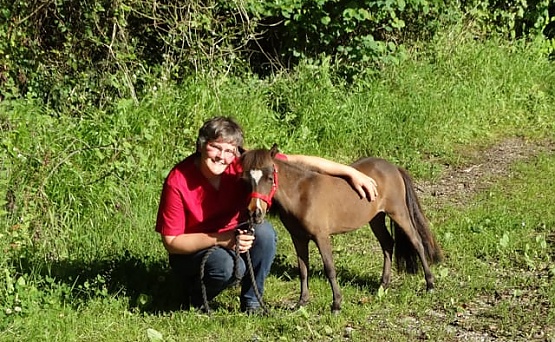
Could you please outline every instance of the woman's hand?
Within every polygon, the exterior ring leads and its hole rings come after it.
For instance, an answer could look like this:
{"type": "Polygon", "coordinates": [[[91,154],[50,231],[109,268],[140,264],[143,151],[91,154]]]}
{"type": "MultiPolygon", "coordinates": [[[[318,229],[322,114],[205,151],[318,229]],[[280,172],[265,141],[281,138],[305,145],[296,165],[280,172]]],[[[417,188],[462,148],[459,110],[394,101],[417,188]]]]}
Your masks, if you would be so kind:
{"type": "Polygon", "coordinates": [[[377,184],[374,179],[362,173],[355,169],[352,169],[356,171],[351,175],[350,181],[352,186],[358,193],[361,198],[366,198],[370,201],[374,201],[378,195],[377,188],[377,184]]]}
{"type": "Polygon", "coordinates": [[[239,230],[237,233],[234,246],[234,249],[238,248],[239,253],[243,253],[249,251],[252,246],[254,242],[255,238],[254,235],[245,230],[239,230]]]}
{"type": "Polygon", "coordinates": [[[243,253],[248,251],[252,246],[254,242],[255,237],[251,234],[245,230],[241,230],[235,231],[236,230],[231,230],[218,234],[218,245],[234,251],[238,249],[239,253],[243,253]]]}

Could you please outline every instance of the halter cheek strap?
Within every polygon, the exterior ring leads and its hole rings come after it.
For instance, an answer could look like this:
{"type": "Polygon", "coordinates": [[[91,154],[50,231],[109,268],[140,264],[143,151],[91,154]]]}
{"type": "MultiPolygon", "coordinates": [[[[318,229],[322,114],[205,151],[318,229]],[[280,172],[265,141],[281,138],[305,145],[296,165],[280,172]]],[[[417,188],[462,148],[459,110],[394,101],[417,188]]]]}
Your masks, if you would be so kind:
{"type": "Polygon", "coordinates": [[[272,187],[269,194],[265,195],[258,192],[252,192],[250,196],[252,198],[258,198],[262,200],[267,203],[269,209],[271,207],[272,201],[273,198],[278,187],[278,171],[276,165],[273,165],[273,182],[272,187]]]}

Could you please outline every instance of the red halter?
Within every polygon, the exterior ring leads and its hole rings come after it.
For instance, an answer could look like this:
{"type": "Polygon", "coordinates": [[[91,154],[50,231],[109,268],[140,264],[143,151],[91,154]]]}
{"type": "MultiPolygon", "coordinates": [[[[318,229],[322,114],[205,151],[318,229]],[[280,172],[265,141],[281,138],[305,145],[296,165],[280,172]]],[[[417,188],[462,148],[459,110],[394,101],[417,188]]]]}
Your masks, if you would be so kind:
{"type": "Polygon", "coordinates": [[[267,203],[269,209],[271,206],[273,197],[278,187],[278,171],[276,166],[274,163],[273,168],[273,182],[272,187],[269,194],[268,195],[262,194],[258,192],[252,192],[250,196],[252,198],[258,198],[262,200],[267,203]]]}

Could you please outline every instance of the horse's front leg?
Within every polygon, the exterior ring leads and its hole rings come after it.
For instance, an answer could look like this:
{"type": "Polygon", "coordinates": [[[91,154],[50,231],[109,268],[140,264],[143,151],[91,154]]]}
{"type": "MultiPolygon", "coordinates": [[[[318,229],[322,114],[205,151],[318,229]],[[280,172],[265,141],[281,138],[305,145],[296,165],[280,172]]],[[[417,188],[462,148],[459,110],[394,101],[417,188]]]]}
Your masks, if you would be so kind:
{"type": "Polygon", "coordinates": [[[298,261],[298,265],[300,281],[300,295],[299,300],[297,304],[298,307],[305,306],[308,302],[310,296],[308,286],[309,259],[309,248],[308,250],[309,241],[308,237],[300,237],[291,235],[292,239],[296,252],[298,261]]]}
{"type": "Polygon", "coordinates": [[[328,236],[317,236],[315,240],[321,255],[324,267],[324,270],[327,277],[331,286],[333,295],[333,299],[331,308],[332,312],[336,314],[340,312],[341,308],[342,299],[342,295],[339,287],[337,281],[336,272],[334,263],[333,258],[330,237],[328,236]]]}

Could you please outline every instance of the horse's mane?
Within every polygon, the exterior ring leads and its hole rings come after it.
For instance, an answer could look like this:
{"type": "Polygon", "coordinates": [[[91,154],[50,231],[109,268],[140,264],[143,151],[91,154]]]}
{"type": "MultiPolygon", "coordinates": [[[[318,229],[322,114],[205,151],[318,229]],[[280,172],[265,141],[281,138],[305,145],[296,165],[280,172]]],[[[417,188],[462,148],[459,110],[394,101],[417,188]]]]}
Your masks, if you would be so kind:
{"type": "Polygon", "coordinates": [[[269,168],[274,164],[274,160],[279,163],[287,165],[298,170],[302,172],[312,172],[321,173],[317,169],[310,167],[305,164],[299,163],[294,163],[288,160],[281,159],[272,157],[272,151],[265,149],[256,149],[250,150],[244,152],[241,157],[241,164],[243,169],[247,170],[269,168]]]}
{"type": "Polygon", "coordinates": [[[250,150],[244,152],[241,156],[241,164],[243,169],[246,170],[265,168],[273,164],[273,159],[269,150],[263,149],[256,149],[250,150]]]}

